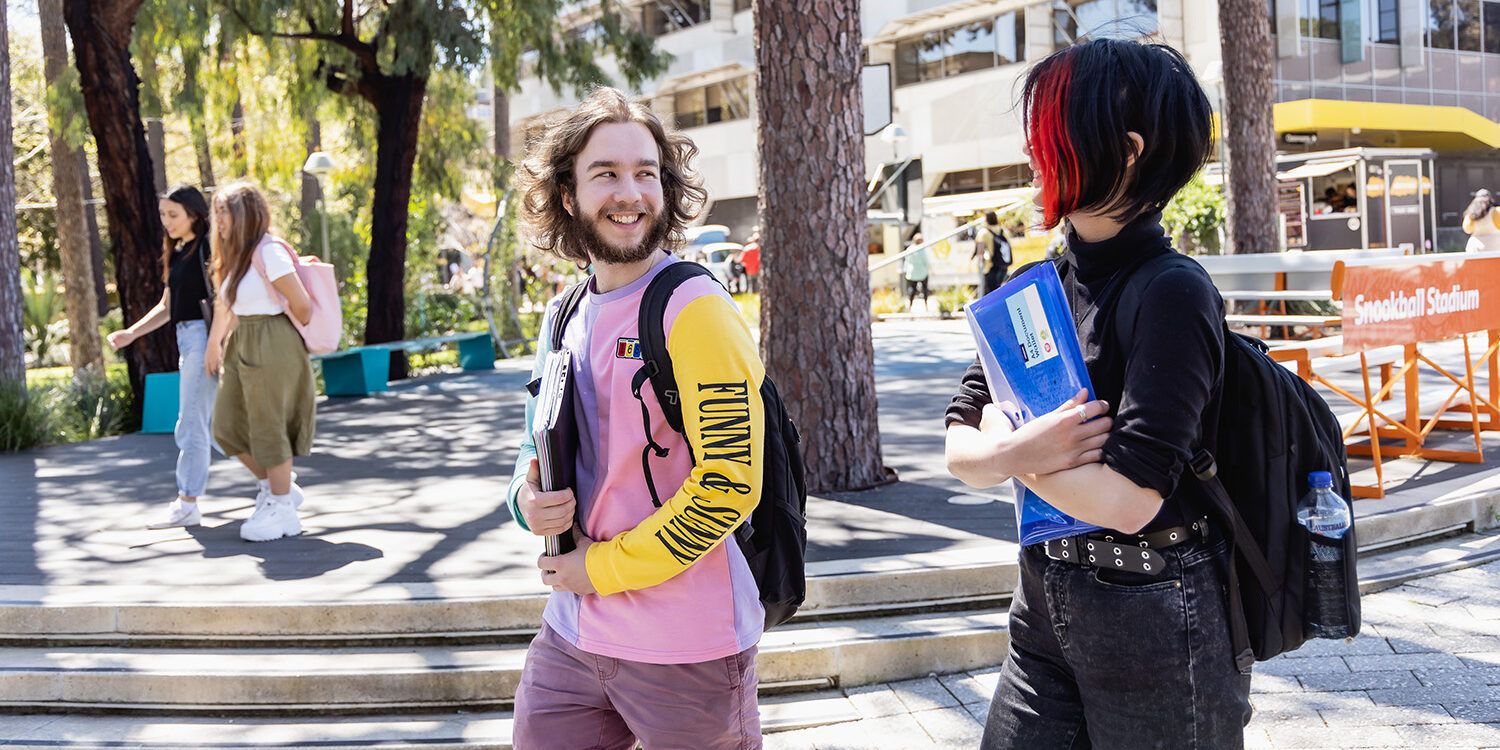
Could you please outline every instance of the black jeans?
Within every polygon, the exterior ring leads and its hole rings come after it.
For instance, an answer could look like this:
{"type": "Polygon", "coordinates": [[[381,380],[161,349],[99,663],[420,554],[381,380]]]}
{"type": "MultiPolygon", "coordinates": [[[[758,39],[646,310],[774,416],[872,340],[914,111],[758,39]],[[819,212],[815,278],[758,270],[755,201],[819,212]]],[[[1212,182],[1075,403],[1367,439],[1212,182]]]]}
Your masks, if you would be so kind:
{"type": "Polygon", "coordinates": [[[1250,719],[1250,677],[1235,668],[1227,622],[1224,574],[1228,560],[1223,540],[1191,541],[1161,551],[1167,569],[1157,578],[1123,571],[1101,570],[1047,559],[1040,544],[1023,548],[1020,557],[1020,585],[1010,609],[1010,646],[985,728],[982,749],[1124,748],[1243,748],[1243,728],[1250,719]]]}

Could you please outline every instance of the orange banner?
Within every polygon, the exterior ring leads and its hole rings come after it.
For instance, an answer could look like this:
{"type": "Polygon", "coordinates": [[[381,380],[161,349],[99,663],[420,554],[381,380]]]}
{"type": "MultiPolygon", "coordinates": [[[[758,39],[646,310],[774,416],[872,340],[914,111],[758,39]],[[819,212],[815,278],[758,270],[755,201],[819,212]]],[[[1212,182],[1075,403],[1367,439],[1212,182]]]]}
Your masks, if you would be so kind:
{"type": "Polygon", "coordinates": [[[1500,328],[1500,258],[1492,254],[1477,256],[1457,253],[1417,258],[1380,263],[1354,263],[1343,267],[1342,285],[1344,353],[1352,353],[1378,347],[1447,339],[1463,334],[1500,328]]]}

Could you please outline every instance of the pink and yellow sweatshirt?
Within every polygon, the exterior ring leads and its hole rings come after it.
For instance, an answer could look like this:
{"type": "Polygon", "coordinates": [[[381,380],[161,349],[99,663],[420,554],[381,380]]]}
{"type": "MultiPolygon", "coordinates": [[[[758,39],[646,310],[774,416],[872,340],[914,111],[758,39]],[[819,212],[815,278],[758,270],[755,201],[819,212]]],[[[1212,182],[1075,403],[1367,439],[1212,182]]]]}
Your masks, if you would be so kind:
{"type": "MultiPolygon", "coordinates": [[[[581,596],[565,592],[551,593],[543,616],[547,625],[579,649],[598,655],[654,664],[697,663],[738,653],[759,642],[764,616],[755,582],[733,534],[760,500],[765,411],[758,392],[765,374],[748,327],[724,289],[708,277],[694,277],[676,288],[664,315],[666,339],[681,396],[686,440],[667,425],[650,384],[643,388],[654,442],[668,449],[667,456],[648,458],[662,508],[654,508],[641,463],[647,444],[639,403],[630,386],[642,364],[638,330],[639,305],[649,282],[676,258],[663,253],[655,266],[636,282],[605,294],[589,291],[566,327],[562,344],[572,353],[576,376],[574,396],[580,442],[576,468],[578,517],[582,530],[595,541],[586,554],[586,569],[597,594],[581,596]]],[[[514,503],[536,449],[527,429],[509,490],[512,515],[525,525],[514,503]]],[[[561,305],[555,298],[544,316],[534,376],[538,375],[550,343],[551,322],[561,305]]],[[[527,425],[533,420],[535,398],[527,402],[527,425]]]]}

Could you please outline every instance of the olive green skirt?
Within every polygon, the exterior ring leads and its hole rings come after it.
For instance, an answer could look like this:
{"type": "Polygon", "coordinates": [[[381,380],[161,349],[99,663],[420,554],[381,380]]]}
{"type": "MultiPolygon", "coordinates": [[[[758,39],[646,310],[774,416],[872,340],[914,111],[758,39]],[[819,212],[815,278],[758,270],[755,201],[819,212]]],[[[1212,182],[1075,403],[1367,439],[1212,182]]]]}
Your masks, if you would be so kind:
{"type": "Polygon", "coordinates": [[[315,388],[310,360],[302,338],[286,315],[241,316],[227,344],[213,419],[214,440],[230,455],[249,454],[260,467],[271,468],[299,456],[310,455],[315,429],[315,388]]]}

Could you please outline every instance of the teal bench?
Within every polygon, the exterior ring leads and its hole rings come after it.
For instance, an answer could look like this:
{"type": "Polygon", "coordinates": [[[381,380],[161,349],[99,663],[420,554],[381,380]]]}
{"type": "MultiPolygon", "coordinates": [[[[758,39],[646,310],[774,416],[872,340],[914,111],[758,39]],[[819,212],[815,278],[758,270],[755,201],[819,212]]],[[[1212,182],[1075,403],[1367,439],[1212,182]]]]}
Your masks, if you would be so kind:
{"type": "Polygon", "coordinates": [[[466,371],[493,369],[495,361],[493,342],[488,332],[473,332],[360,346],[324,355],[316,355],[312,359],[321,361],[326,395],[331,396],[363,396],[388,390],[390,353],[399,350],[411,353],[432,350],[456,343],[458,347],[460,367],[466,371]]]}

